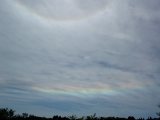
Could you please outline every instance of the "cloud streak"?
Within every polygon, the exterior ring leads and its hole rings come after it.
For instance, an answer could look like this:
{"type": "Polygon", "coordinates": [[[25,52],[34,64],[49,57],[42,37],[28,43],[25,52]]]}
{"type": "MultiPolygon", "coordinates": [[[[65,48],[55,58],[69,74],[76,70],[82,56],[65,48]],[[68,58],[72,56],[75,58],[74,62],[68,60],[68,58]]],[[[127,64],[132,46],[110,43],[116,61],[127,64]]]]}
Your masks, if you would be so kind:
{"type": "Polygon", "coordinates": [[[159,74],[160,68],[159,63],[160,57],[159,53],[160,49],[159,34],[160,19],[158,14],[160,10],[158,6],[160,3],[158,0],[152,1],[137,1],[139,0],[132,1],[126,0],[122,1],[110,0],[103,0],[97,4],[97,0],[92,1],[88,0],[83,3],[78,0],[74,2],[66,0],[64,3],[56,1],[35,1],[25,1],[21,3],[17,1],[2,0],[0,6],[0,82],[0,106],[14,107],[19,112],[29,112],[33,111],[35,114],[52,115],[50,111],[54,111],[55,113],[64,115],[73,114],[83,115],[95,113],[105,116],[109,115],[126,116],[133,114],[138,117],[145,116],[155,116],[156,108],[160,98],[158,95],[160,92],[159,88],[160,84],[159,79],[159,74]],[[82,19],[62,20],[48,20],[48,16],[58,15],[62,18],[67,16],[66,8],[62,6],[66,4],[71,5],[76,10],[68,17],[74,17],[75,12],[77,12],[76,16],[89,14],[82,19]],[[55,5],[60,6],[57,11],[53,11],[49,5],[55,5]],[[105,2],[106,8],[93,15],[97,9],[98,12],[105,2]],[[38,9],[38,13],[35,9],[34,5],[36,2],[38,9]],[[43,18],[37,16],[34,14],[42,14],[43,18]],[[47,113],[42,113],[44,108],[47,113]],[[47,10],[50,14],[45,15],[47,10]]]}

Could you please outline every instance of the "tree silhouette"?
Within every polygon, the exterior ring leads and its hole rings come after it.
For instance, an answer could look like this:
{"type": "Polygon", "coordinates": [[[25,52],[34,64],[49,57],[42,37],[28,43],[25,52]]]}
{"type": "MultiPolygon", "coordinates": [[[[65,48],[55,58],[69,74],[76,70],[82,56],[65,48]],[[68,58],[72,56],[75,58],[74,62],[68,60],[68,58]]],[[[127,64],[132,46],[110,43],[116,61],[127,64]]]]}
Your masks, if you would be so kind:
{"type": "Polygon", "coordinates": [[[15,110],[14,112],[14,110],[6,108],[1,108],[0,111],[0,119],[6,120],[7,119],[11,119],[14,115],[15,110]]]}
{"type": "Polygon", "coordinates": [[[11,109],[9,111],[8,109],[9,118],[12,118],[14,115],[15,111],[11,109]]]}
{"type": "MultiPolygon", "coordinates": [[[[127,117],[129,118],[113,117],[97,117],[96,114],[95,114],[88,116],[79,117],[75,115],[70,116],[66,117],[56,115],[51,118],[41,117],[30,114],[30,115],[27,113],[18,114],[14,115],[15,111],[11,109],[5,108],[0,108],[0,120],[160,120],[160,112],[157,113],[158,117],[159,118],[155,118],[149,117],[147,119],[141,118],[136,119],[132,116],[127,117]]],[[[158,107],[160,108],[160,104],[158,107]]]]}
{"type": "Polygon", "coordinates": [[[96,114],[95,112],[93,115],[89,116],[86,117],[86,120],[96,120],[97,119],[96,114]]]}
{"type": "Polygon", "coordinates": [[[28,113],[22,113],[22,117],[25,118],[27,118],[29,116],[28,113]]]}
{"type": "MultiPolygon", "coordinates": [[[[156,113],[159,118],[159,120],[160,120],[160,112],[158,112],[156,113]]],[[[160,108],[160,105],[157,106],[160,108]]]]}
{"type": "Polygon", "coordinates": [[[68,117],[70,118],[68,119],[73,120],[77,120],[77,116],[75,115],[73,115],[68,117]]]}
{"type": "Polygon", "coordinates": [[[130,116],[129,115],[128,120],[134,120],[136,119],[132,116],[130,116]]]}

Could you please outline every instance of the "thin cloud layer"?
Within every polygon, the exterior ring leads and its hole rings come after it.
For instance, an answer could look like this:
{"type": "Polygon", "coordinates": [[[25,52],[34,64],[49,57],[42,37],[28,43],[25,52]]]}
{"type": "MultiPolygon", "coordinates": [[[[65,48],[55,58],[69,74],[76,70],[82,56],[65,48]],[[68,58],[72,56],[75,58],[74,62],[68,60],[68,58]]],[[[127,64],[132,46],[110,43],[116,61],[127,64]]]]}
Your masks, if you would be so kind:
{"type": "Polygon", "coordinates": [[[157,0],[153,1],[147,0],[136,1],[123,0],[125,1],[107,0],[100,1],[96,7],[97,0],[92,1],[88,0],[83,3],[78,0],[73,2],[72,0],[63,2],[53,1],[27,1],[21,2],[18,0],[14,1],[2,0],[0,6],[0,94],[0,106],[15,108],[19,112],[32,112],[36,114],[46,115],[48,116],[52,115],[52,111],[57,114],[66,115],[70,115],[74,114],[81,115],[86,115],[96,113],[103,116],[123,116],[134,115],[137,117],[155,116],[157,104],[159,104],[160,83],[159,78],[160,64],[159,66],[160,57],[159,53],[160,49],[159,44],[159,30],[160,26],[159,21],[159,7],[160,2],[157,0]],[[66,19],[62,19],[66,15],[64,4],[72,5],[74,9],[79,11],[73,11],[73,15],[66,19]],[[50,8],[53,4],[58,6],[58,11],[54,11],[50,8]],[[53,18],[54,14],[60,15],[61,20],[48,18],[53,18]],[[34,3],[37,3],[39,14],[35,9],[34,3]],[[79,19],[75,18],[83,14],[83,18],[79,19]],[[106,4],[105,9],[100,9],[104,4],[106,4]],[[46,11],[50,13],[46,17],[46,11]],[[77,12],[75,17],[74,15],[77,12]]]}

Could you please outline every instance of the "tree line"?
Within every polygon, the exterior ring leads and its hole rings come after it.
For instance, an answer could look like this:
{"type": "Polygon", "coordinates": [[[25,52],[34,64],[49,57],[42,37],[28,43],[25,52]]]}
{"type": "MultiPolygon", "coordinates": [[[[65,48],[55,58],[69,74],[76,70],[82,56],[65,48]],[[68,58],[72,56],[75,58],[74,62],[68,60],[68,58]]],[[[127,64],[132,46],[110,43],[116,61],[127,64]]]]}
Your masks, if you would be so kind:
{"type": "MultiPolygon", "coordinates": [[[[96,114],[84,117],[78,117],[74,115],[66,117],[64,117],[56,115],[51,118],[44,117],[34,116],[36,115],[31,115],[27,113],[17,114],[15,114],[15,110],[10,109],[6,108],[0,108],[0,120],[160,120],[160,112],[156,113],[157,114],[157,118],[148,117],[147,119],[141,118],[136,119],[132,116],[127,117],[129,118],[112,117],[97,117],[96,114]]],[[[160,109],[160,104],[159,107],[160,109]]]]}

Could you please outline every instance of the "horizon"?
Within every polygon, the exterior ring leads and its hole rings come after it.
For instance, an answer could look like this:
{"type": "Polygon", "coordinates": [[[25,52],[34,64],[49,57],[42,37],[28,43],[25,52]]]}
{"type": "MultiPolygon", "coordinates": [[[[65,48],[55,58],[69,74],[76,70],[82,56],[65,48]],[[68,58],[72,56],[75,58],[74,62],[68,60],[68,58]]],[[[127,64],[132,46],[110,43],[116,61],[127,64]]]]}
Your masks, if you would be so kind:
{"type": "Polygon", "coordinates": [[[5,107],[14,109],[19,113],[28,112],[37,115],[48,116],[52,115],[52,110],[55,114],[62,115],[75,115],[80,116],[91,115],[95,113],[99,116],[113,116],[126,117],[131,115],[136,118],[143,117],[145,118],[149,116],[156,117],[156,112],[159,111],[160,97],[160,53],[160,4],[160,0],[133,0],[135,1],[127,0],[120,1],[114,0],[50,0],[0,0],[0,11],[0,107],[5,107]]]}
{"type": "MultiPolygon", "coordinates": [[[[60,115],[54,114],[51,116],[47,116],[37,115],[30,113],[30,114],[26,112],[20,113],[16,113],[16,110],[15,110],[8,108],[0,108],[0,119],[15,119],[13,118],[25,119],[29,118],[32,119],[32,117],[36,117],[40,118],[39,117],[43,119],[44,118],[51,119],[49,118],[57,119],[55,120],[62,118],[62,119],[64,118],[68,118],[68,120],[85,120],[89,119],[89,120],[106,119],[104,120],[108,119],[110,120],[111,118],[114,119],[112,118],[116,119],[120,119],[123,118],[121,119],[136,120],[159,120],[160,118],[160,112],[157,112],[156,115],[158,116],[154,117],[150,116],[146,117],[135,117],[131,115],[127,116],[123,117],[125,116],[113,116],[115,115],[111,116],[97,116],[97,114],[96,113],[90,114],[92,115],[78,116],[74,114],[70,115],[60,115]]],[[[158,107],[160,108],[160,104],[158,107]]]]}

